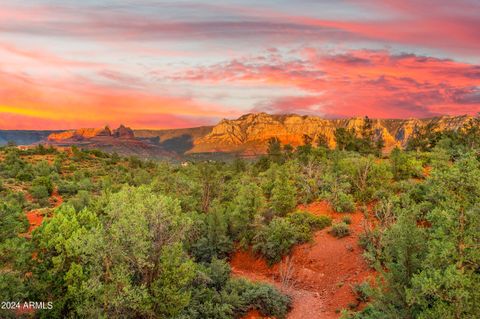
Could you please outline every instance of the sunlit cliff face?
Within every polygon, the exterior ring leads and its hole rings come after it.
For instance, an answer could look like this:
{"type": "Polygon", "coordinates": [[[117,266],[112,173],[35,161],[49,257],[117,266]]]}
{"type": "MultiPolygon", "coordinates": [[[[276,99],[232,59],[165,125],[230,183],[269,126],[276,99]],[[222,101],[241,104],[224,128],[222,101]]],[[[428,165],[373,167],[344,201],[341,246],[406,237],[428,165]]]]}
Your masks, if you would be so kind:
{"type": "Polygon", "coordinates": [[[0,129],[57,129],[114,126],[124,123],[136,128],[174,128],[212,124],[223,118],[232,118],[250,112],[313,114],[329,118],[367,115],[376,118],[427,117],[444,114],[474,114],[480,111],[480,3],[472,0],[448,1],[444,0],[290,1],[199,1],[59,1],[0,1],[0,129]]]}

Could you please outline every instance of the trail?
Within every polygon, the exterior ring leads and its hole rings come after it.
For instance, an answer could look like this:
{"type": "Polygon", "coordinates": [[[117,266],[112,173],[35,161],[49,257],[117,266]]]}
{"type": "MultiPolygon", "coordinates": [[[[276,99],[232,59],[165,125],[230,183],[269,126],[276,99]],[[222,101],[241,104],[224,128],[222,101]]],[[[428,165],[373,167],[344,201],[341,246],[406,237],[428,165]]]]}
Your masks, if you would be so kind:
{"type": "MultiPolygon", "coordinates": [[[[350,216],[352,221],[350,226],[351,234],[345,238],[337,239],[328,233],[330,228],[323,229],[315,233],[313,242],[301,245],[294,248],[290,258],[292,269],[291,284],[286,287],[282,283],[279,264],[269,268],[264,260],[256,258],[251,252],[238,251],[232,257],[231,261],[232,271],[235,276],[245,277],[251,280],[270,283],[292,296],[293,300],[293,308],[286,318],[291,319],[331,319],[340,317],[339,311],[344,308],[348,308],[350,304],[356,304],[355,296],[352,291],[352,286],[365,280],[374,274],[363,259],[362,250],[358,245],[358,239],[363,230],[362,223],[365,216],[360,212],[341,214],[333,212],[327,202],[317,202],[298,208],[316,215],[324,215],[331,216],[334,221],[340,221],[344,215],[350,216]]],[[[251,312],[245,318],[263,318],[257,314],[251,312]]],[[[287,263],[285,258],[282,267],[287,263]]]]}

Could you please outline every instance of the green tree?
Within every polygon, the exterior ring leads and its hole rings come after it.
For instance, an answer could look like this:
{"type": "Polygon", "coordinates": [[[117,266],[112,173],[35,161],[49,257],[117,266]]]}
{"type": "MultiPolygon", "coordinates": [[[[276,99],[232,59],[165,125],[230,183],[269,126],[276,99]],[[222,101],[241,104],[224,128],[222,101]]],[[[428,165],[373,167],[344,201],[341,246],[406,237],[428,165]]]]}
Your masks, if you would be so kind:
{"type": "Polygon", "coordinates": [[[271,137],[268,141],[267,153],[270,160],[276,163],[279,163],[283,162],[282,149],[282,145],[280,141],[277,137],[271,137]]]}
{"type": "Polygon", "coordinates": [[[198,235],[193,237],[193,241],[191,249],[191,254],[200,262],[210,262],[212,258],[217,258],[221,259],[226,258],[233,249],[233,242],[228,233],[228,224],[225,212],[223,207],[217,204],[212,209],[208,214],[198,214],[196,219],[198,224],[194,230],[198,235]]]}
{"type": "Polygon", "coordinates": [[[280,216],[285,216],[289,212],[294,209],[297,202],[296,195],[296,189],[291,179],[286,168],[282,167],[278,170],[273,186],[270,201],[271,208],[274,212],[280,216]]]}
{"type": "Polygon", "coordinates": [[[168,246],[163,248],[160,258],[160,273],[157,279],[154,280],[151,287],[155,313],[162,317],[169,318],[176,317],[183,309],[189,305],[191,296],[191,292],[188,288],[195,276],[195,265],[188,257],[183,250],[180,244],[168,246]]]}
{"type": "Polygon", "coordinates": [[[477,201],[480,195],[480,173],[479,162],[471,155],[464,158],[449,168],[433,172],[428,197],[434,208],[426,215],[430,223],[427,255],[422,264],[422,270],[412,278],[412,288],[408,290],[408,300],[410,304],[420,307],[419,318],[475,318],[478,314],[478,302],[480,298],[480,275],[477,268],[480,263],[479,235],[480,223],[480,207],[477,201]]]}
{"type": "Polygon", "coordinates": [[[244,246],[250,244],[254,234],[254,229],[252,226],[260,217],[266,206],[265,198],[264,198],[262,190],[256,183],[251,182],[249,183],[242,183],[238,191],[238,193],[233,202],[231,215],[230,218],[230,225],[233,236],[238,241],[244,246]]]}
{"type": "Polygon", "coordinates": [[[395,180],[399,180],[406,179],[413,177],[420,177],[422,172],[422,167],[421,162],[410,156],[408,153],[401,150],[397,147],[395,147],[390,154],[391,171],[395,180]]]}
{"type": "Polygon", "coordinates": [[[391,228],[387,230],[382,238],[382,246],[384,247],[383,256],[384,262],[382,267],[378,267],[381,275],[377,281],[376,287],[373,293],[373,305],[378,313],[378,318],[415,318],[419,310],[419,306],[411,305],[408,301],[407,296],[407,292],[412,286],[412,278],[421,270],[426,251],[426,235],[424,229],[418,227],[415,214],[407,210],[403,210],[400,214],[398,221],[391,228]]]}

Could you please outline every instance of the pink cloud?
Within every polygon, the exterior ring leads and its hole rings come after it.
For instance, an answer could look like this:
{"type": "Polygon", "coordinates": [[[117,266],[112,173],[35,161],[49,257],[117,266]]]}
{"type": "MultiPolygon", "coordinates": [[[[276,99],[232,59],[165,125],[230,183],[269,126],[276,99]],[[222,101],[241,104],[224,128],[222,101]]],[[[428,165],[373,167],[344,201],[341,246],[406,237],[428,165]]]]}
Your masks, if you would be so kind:
{"type": "Polygon", "coordinates": [[[441,114],[455,114],[474,113],[480,111],[480,66],[443,59],[406,54],[391,54],[386,51],[352,50],[341,54],[326,54],[319,51],[313,52],[311,48],[302,60],[285,59],[282,61],[256,58],[229,62],[187,71],[183,80],[219,83],[227,81],[235,84],[242,83],[246,85],[257,83],[273,87],[278,86],[297,88],[305,92],[305,96],[289,96],[263,101],[252,109],[256,111],[315,113],[327,116],[359,116],[366,115],[385,118],[393,117],[430,116],[441,114]]]}

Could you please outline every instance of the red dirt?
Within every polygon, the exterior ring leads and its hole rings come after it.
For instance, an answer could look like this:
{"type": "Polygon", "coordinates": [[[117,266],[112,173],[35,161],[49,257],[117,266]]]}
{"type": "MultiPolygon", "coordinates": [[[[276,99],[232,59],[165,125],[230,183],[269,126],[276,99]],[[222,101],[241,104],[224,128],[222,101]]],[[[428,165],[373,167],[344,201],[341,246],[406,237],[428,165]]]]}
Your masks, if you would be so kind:
{"type": "Polygon", "coordinates": [[[56,188],[55,188],[51,196],[50,201],[51,205],[55,206],[53,207],[55,208],[59,206],[63,203],[63,199],[61,195],[58,193],[58,189],[56,188]]]}
{"type": "Polygon", "coordinates": [[[362,250],[358,245],[358,237],[363,231],[362,223],[365,216],[359,212],[349,214],[334,213],[327,202],[317,202],[298,208],[316,215],[324,215],[331,216],[334,221],[340,221],[342,217],[347,215],[351,217],[351,235],[338,239],[328,233],[329,228],[316,232],[312,243],[303,244],[294,248],[290,258],[293,265],[293,284],[289,287],[282,287],[279,264],[269,268],[264,260],[257,258],[250,252],[239,251],[232,256],[231,263],[233,275],[249,278],[250,280],[267,282],[276,286],[293,297],[293,308],[286,318],[291,319],[318,318],[327,319],[340,317],[338,311],[352,304],[356,304],[356,300],[351,288],[354,284],[363,282],[374,274],[362,257],[362,250]]]}
{"type": "Polygon", "coordinates": [[[262,315],[256,310],[250,310],[246,315],[241,318],[244,319],[274,319],[271,317],[266,317],[262,315]]]}
{"type": "Polygon", "coordinates": [[[423,169],[423,175],[425,178],[430,176],[432,168],[431,166],[425,166],[423,169]]]}
{"type": "Polygon", "coordinates": [[[33,210],[31,211],[26,213],[26,216],[28,220],[30,225],[28,231],[29,234],[36,228],[41,225],[42,222],[44,217],[38,210],[33,210]]]}
{"type": "MultiPolygon", "coordinates": [[[[30,235],[33,230],[39,226],[40,226],[44,218],[44,214],[41,213],[37,210],[33,210],[28,212],[25,214],[30,225],[27,234],[30,235]]],[[[52,194],[52,195],[49,200],[52,206],[55,208],[59,206],[63,203],[63,199],[61,195],[60,196],[57,189],[55,189],[52,194]]]]}

